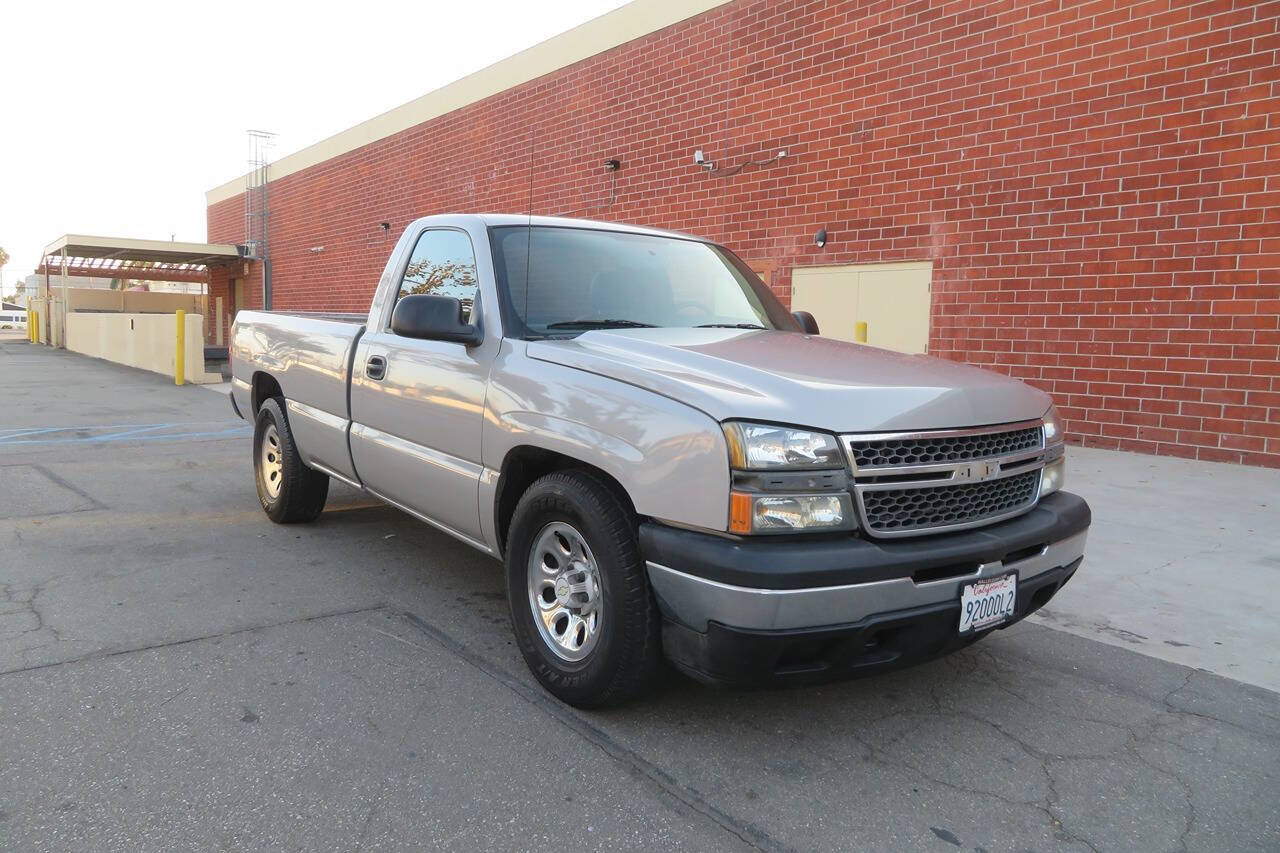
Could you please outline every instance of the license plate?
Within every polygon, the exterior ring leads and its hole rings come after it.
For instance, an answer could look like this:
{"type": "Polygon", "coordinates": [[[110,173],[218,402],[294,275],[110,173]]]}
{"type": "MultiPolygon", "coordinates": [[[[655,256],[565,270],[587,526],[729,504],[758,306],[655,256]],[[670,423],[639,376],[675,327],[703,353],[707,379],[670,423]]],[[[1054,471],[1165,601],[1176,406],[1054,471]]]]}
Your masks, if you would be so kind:
{"type": "Polygon", "coordinates": [[[1016,600],[1016,574],[1009,574],[1004,576],[965,585],[962,589],[959,632],[963,634],[1001,624],[1013,616],[1016,600]]]}

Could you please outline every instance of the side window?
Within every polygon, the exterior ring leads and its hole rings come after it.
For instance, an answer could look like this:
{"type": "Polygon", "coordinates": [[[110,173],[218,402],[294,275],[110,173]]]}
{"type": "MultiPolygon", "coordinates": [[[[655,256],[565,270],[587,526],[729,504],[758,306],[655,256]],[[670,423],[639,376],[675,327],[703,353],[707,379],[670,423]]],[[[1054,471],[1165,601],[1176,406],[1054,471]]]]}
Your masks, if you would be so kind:
{"type": "Polygon", "coordinates": [[[469,238],[464,232],[452,230],[428,230],[421,235],[413,250],[397,297],[413,294],[428,294],[454,297],[460,301],[464,318],[470,323],[477,293],[478,283],[474,251],[469,238]]]}

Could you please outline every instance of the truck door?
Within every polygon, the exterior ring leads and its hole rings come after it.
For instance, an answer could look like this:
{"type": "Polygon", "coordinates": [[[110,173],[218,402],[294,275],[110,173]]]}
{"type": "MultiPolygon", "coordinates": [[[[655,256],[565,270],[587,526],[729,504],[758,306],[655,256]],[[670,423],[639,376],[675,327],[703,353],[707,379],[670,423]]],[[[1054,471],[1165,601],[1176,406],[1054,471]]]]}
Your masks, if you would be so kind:
{"type": "MultiPolygon", "coordinates": [[[[488,346],[469,348],[459,343],[403,338],[389,330],[392,305],[361,339],[354,358],[351,388],[351,455],[358,477],[372,492],[441,527],[476,541],[481,538],[478,505],[478,485],[481,472],[481,428],[490,355],[488,346]]],[[[478,286],[474,247],[466,231],[449,228],[435,228],[424,231],[415,243],[394,299],[414,292],[458,297],[465,310],[477,311],[478,286]]]]}

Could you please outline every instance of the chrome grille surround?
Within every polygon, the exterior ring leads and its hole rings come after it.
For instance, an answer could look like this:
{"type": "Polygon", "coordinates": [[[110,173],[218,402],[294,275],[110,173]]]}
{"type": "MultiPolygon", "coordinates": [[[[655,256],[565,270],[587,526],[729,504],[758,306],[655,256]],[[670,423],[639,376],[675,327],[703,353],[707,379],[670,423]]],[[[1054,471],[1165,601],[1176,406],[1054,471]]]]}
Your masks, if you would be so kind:
{"type": "Polygon", "coordinates": [[[994,456],[1003,456],[1042,446],[1043,440],[1042,424],[1036,423],[1029,427],[976,434],[944,434],[923,438],[907,437],[870,439],[849,437],[851,461],[856,469],[957,462],[994,456]]]}
{"type": "Polygon", "coordinates": [[[1062,454],[1062,446],[1045,447],[1043,421],[1037,420],[959,430],[841,435],[854,479],[853,489],[860,526],[868,535],[878,538],[906,537],[970,528],[995,523],[1030,510],[1039,499],[1041,469],[1062,454]]]}

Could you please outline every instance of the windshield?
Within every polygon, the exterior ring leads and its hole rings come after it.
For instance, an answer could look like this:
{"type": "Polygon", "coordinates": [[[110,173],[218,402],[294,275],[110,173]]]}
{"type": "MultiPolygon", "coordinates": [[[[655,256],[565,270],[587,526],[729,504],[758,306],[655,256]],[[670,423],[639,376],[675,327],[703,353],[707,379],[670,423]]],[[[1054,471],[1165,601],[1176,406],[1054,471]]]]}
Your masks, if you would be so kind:
{"type": "Polygon", "coordinates": [[[507,226],[492,229],[495,259],[509,333],[518,337],[571,336],[591,329],[661,327],[720,327],[798,331],[798,326],[778,299],[741,260],[722,247],[685,239],[600,230],[546,226],[507,226]]]}

